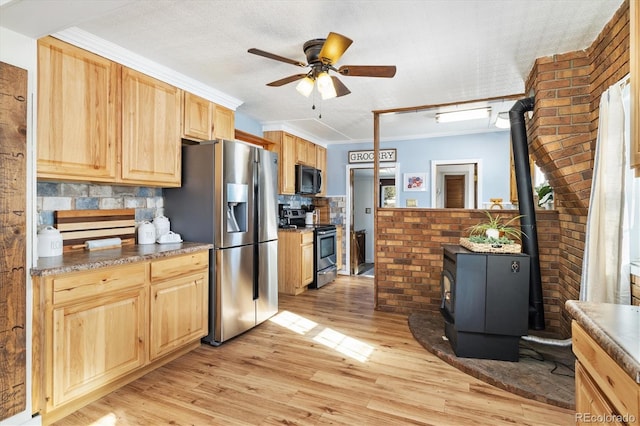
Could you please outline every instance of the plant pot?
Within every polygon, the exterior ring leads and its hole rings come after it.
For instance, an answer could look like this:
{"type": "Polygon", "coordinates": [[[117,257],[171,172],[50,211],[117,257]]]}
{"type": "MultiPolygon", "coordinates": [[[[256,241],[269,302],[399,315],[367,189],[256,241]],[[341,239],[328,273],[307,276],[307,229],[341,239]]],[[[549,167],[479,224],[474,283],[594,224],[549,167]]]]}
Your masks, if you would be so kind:
{"type": "Polygon", "coordinates": [[[500,232],[498,229],[492,228],[491,229],[487,229],[485,233],[488,238],[500,239],[500,232]]]}

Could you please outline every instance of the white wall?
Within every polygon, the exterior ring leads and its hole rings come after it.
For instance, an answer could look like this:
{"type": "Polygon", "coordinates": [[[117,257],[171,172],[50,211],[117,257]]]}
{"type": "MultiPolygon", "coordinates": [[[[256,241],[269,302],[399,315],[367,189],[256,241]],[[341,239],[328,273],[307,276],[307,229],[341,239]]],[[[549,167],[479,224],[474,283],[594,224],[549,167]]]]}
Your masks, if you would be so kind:
{"type": "Polygon", "coordinates": [[[34,258],[33,254],[35,237],[35,211],[34,207],[35,193],[35,175],[34,171],[35,157],[34,151],[35,129],[35,109],[37,61],[37,47],[36,40],[28,38],[0,26],[0,61],[25,69],[28,73],[27,140],[27,180],[26,184],[27,190],[26,196],[27,200],[27,217],[31,219],[27,221],[27,247],[26,294],[26,334],[27,338],[26,347],[26,365],[27,373],[26,378],[27,406],[24,412],[0,422],[0,426],[25,424],[34,425],[42,424],[40,417],[31,418],[31,343],[32,325],[31,321],[32,315],[32,282],[29,274],[34,258]]]}

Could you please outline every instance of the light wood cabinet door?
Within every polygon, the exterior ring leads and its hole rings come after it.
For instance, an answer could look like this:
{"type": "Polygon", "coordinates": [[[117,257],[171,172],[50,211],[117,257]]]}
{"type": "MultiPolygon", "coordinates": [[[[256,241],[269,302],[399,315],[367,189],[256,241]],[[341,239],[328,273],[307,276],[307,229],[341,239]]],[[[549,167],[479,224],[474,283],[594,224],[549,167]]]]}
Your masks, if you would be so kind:
{"type": "Polygon", "coordinates": [[[576,362],[575,367],[575,379],[576,393],[575,397],[576,411],[576,425],[584,425],[592,423],[591,419],[599,417],[602,418],[607,418],[611,420],[611,425],[623,425],[617,419],[615,411],[609,402],[591,379],[580,362],[576,362]]]}
{"type": "Polygon", "coordinates": [[[47,404],[49,410],[96,389],[143,365],[146,361],[146,346],[147,290],[145,286],[104,296],[98,296],[78,303],[52,308],[52,354],[51,363],[48,368],[52,378],[48,385],[49,397],[47,404]]]}
{"type": "Polygon", "coordinates": [[[291,195],[295,194],[295,159],[296,139],[293,135],[280,131],[268,131],[264,133],[264,138],[274,143],[271,150],[278,153],[279,157],[279,194],[287,195],[291,195]]]}
{"type": "Polygon", "coordinates": [[[313,281],[314,277],[314,248],[313,243],[309,244],[305,244],[301,245],[300,254],[301,252],[301,269],[302,285],[304,286],[309,284],[313,281]]]}
{"type": "Polygon", "coordinates": [[[210,101],[188,92],[183,92],[182,117],[182,137],[186,139],[201,141],[212,140],[212,134],[213,110],[214,106],[210,101]]]}
{"type": "Polygon", "coordinates": [[[231,140],[235,139],[235,114],[233,110],[214,104],[213,109],[213,137],[216,139],[227,139],[231,140]]]}
{"type": "Polygon", "coordinates": [[[208,273],[204,271],[199,273],[172,279],[151,286],[150,311],[150,359],[153,360],[183,345],[207,334],[208,273]]]}
{"type": "Polygon", "coordinates": [[[319,145],[315,145],[316,155],[316,168],[321,171],[321,190],[318,196],[326,196],[327,178],[327,153],[326,148],[319,145]]]}
{"type": "Polygon", "coordinates": [[[295,137],[295,163],[298,164],[308,165],[307,157],[308,143],[307,141],[299,137],[295,137]]]}
{"type": "Polygon", "coordinates": [[[117,94],[119,65],[104,58],[50,37],[38,40],[38,94],[37,177],[43,179],[58,179],[103,182],[113,182],[117,176],[117,135],[118,125],[117,94]]]}
{"type": "Polygon", "coordinates": [[[295,137],[284,133],[282,141],[279,166],[280,166],[280,186],[281,194],[287,194],[291,195],[295,194],[295,137]]]}
{"type": "Polygon", "coordinates": [[[175,87],[123,66],[122,76],[122,182],[168,187],[180,187],[181,171],[181,148],[180,109],[181,95],[180,90],[175,87]]]}

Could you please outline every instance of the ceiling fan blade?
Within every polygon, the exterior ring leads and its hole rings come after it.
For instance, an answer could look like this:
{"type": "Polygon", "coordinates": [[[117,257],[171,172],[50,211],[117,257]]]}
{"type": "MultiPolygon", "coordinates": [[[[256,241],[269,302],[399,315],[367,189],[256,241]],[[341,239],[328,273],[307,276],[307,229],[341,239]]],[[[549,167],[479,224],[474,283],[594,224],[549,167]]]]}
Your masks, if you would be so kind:
{"type": "Polygon", "coordinates": [[[352,40],[340,34],[336,33],[330,32],[326,39],[318,56],[321,61],[325,64],[335,64],[353,42],[352,40]]]}
{"type": "Polygon", "coordinates": [[[396,66],[371,66],[349,65],[345,65],[338,68],[338,73],[345,76],[373,77],[379,77],[390,78],[395,76],[396,70],[396,66]]]}
{"type": "Polygon", "coordinates": [[[301,62],[284,57],[268,52],[256,48],[248,49],[248,53],[250,53],[261,56],[267,58],[294,65],[302,67],[306,67],[307,65],[301,62]]]}
{"type": "Polygon", "coordinates": [[[335,90],[336,90],[336,97],[340,97],[351,93],[349,89],[336,77],[335,76],[331,76],[335,90]]]}
{"type": "Polygon", "coordinates": [[[290,83],[294,81],[299,80],[307,76],[307,74],[297,74],[278,80],[277,80],[267,84],[267,86],[276,87],[277,87],[290,83]]]}

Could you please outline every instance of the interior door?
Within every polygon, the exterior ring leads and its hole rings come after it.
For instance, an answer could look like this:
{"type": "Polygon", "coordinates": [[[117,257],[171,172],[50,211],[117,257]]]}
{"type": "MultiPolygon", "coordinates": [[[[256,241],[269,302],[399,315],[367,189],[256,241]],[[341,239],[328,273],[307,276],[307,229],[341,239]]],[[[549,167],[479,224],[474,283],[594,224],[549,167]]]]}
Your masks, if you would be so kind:
{"type": "Polygon", "coordinates": [[[465,175],[445,175],[445,208],[464,208],[465,204],[464,200],[466,191],[465,182],[465,175]]]}

